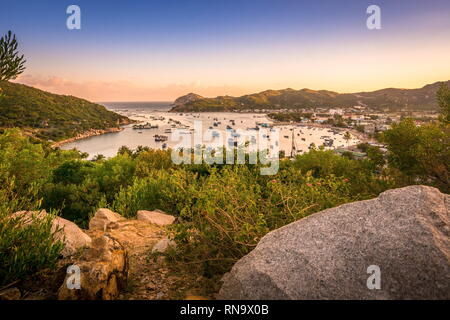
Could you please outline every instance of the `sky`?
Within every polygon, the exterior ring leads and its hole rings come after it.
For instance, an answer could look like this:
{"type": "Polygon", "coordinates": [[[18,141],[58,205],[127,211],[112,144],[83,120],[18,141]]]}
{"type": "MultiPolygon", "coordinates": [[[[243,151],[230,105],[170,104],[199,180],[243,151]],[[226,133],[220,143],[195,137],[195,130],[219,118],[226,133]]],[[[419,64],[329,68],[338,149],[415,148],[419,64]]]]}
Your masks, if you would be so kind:
{"type": "Polygon", "coordinates": [[[192,92],[209,97],[224,95],[238,96],[270,89],[301,88],[333,90],[339,92],[369,91],[388,87],[417,88],[437,81],[450,80],[450,0],[391,0],[387,1],[343,0],[318,0],[312,1],[290,0],[130,0],[124,1],[102,0],[66,0],[12,1],[0,0],[0,34],[11,30],[17,35],[20,50],[27,58],[26,71],[14,81],[59,94],[69,94],[95,101],[171,101],[182,95],[192,92]],[[81,10],[81,30],[69,30],[66,25],[68,5],[77,4],[81,10]],[[381,29],[369,30],[366,25],[368,5],[378,5],[381,10],[381,29]]]}

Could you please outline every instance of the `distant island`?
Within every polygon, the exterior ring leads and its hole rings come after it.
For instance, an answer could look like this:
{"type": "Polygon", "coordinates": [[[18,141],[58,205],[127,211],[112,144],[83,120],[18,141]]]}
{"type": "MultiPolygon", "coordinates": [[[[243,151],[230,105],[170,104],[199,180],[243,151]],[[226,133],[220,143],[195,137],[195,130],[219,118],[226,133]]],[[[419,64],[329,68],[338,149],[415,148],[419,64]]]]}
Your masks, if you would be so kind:
{"type": "Polygon", "coordinates": [[[417,89],[406,89],[388,88],[370,92],[346,93],[341,93],[325,90],[313,90],[307,89],[295,90],[290,88],[282,90],[268,90],[258,93],[246,95],[240,97],[224,96],[219,96],[215,98],[206,98],[196,94],[190,93],[175,100],[174,105],[171,111],[178,112],[248,111],[263,110],[268,110],[316,108],[341,108],[357,106],[362,106],[377,111],[391,112],[400,111],[436,111],[439,109],[435,98],[437,90],[442,83],[450,84],[450,80],[446,81],[429,84],[417,89]]]}
{"type": "Polygon", "coordinates": [[[83,138],[93,135],[120,130],[120,126],[133,122],[128,118],[108,110],[103,106],[86,100],[71,96],[54,94],[21,84],[4,81],[0,81],[0,87],[2,91],[0,98],[0,129],[18,127],[28,135],[38,139],[52,142],[71,141],[78,138],[83,138]]]}

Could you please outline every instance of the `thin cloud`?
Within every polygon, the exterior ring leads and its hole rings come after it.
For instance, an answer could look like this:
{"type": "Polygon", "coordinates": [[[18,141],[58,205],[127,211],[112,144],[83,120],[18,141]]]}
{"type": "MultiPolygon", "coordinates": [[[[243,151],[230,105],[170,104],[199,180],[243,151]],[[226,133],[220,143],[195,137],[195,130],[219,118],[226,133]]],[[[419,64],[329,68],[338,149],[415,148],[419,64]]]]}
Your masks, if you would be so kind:
{"type": "Polygon", "coordinates": [[[163,86],[151,87],[141,86],[129,81],[84,81],[78,82],[56,76],[41,76],[29,74],[25,74],[18,77],[15,82],[24,84],[57,94],[71,95],[95,101],[171,101],[182,95],[193,92],[206,96],[214,96],[227,94],[232,95],[241,95],[249,92],[250,89],[234,86],[222,85],[224,86],[204,86],[200,85],[196,82],[185,84],[174,83],[163,86]]]}

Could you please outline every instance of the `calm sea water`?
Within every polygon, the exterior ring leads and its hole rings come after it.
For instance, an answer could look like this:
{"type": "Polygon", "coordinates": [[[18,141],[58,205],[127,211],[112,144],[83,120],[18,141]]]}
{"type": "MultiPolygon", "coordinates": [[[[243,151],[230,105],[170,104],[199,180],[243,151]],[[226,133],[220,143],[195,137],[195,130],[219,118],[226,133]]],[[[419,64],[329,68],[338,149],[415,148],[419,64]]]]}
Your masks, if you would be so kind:
{"type": "MultiPolygon", "coordinates": [[[[124,131],[96,136],[65,144],[61,148],[66,150],[74,148],[89,154],[89,159],[101,154],[107,157],[114,157],[121,146],[126,146],[132,149],[142,146],[147,146],[154,149],[159,149],[163,148],[163,143],[155,141],[154,134],[170,136],[165,130],[172,130],[170,119],[178,121],[191,129],[195,121],[202,121],[203,132],[209,128],[225,133],[228,125],[232,124],[233,128],[243,130],[255,127],[257,123],[268,123],[272,121],[264,114],[240,113],[168,113],[172,106],[172,102],[105,102],[101,104],[111,110],[143,123],[149,122],[160,127],[156,129],[133,130],[132,125],[125,126],[124,131]],[[220,121],[219,126],[214,126],[215,121],[220,121]]],[[[295,140],[296,149],[303,152],[307,151],[310,144],[314,143],[317,147],[321,145],[326,137],[333,137],[335,147],[345,146],[346,142],[343,138],[343,133],[335,134],[324,128],[297,127],[289,125],[280,127],[279,147],[289,155],[292,149],[292,140],[295,140]]],[[[176,148],[178,141],[172,141],[170,138],[167,142],[167,147],[176,148]]],[[[350,144],[358,144],[358,139],[351,139],[350,144]]]]}
{"type": "Polygon", "coordinates": [[[157,111],[155,110],[163,111],[167,111],[171,109],[173,102],[161,101],[163,102],[100,102],[100,104],[104,106],[113,111],[122,110],[128,110],[137,112],[140,111],[157,111]]]}
{"type": "MultiPolygon", "coordinates": [[[[95,136],[65,144],[60,148],[67,150],[75,148],[90,155],[87,159],[91,159],[97,155],[101,154],[107,157],[112,157],[116,155],[118,150],[121,146],[126,146],[132,149],[142,146],[148,146],[154,148],[159,148],[162,146],[155,144],[153,136],[155,132],[147,130],[142,132],[144,134],[138,134],[138,131],[133,130],[129,124],[123,131],[115,133],[110,133],[98,136],[95,136]]],[[[173,102],[161,101],[163,102],[98,102],[110,110],[121,114],[127,116],[132,119],[139,120],[143,120],[137,115],[150,114],[157,112],[167,112],[173,107],[173,102]]]]}

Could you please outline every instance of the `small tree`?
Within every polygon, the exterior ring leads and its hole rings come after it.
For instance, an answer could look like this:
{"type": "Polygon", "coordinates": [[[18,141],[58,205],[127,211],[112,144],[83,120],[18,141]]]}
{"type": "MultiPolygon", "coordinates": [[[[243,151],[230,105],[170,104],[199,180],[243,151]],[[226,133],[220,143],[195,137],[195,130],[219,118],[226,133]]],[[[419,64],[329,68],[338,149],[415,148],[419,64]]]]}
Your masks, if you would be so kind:
{"type": "Polygon", "coordinates": [[[19,53],[17,49],[18,43],[15,34],[14,36],[10,30],[8,33],[0,38],[0,81],[7,81],[15,78],[25,70],[25,66],[24,65],[26,61],[23,55],[19,57],[19,53]]]}
{"type": "Polygon", "coordinates": [[[349,146],[349,142],[352,138],[352,137],[349,131],[346,131],[346,132],[343,137],[346,141],[347,143],[347,147],[349,146]]]}
{"type": "Polygon", "coordinates": [[[445,124],[450,124],[450,90],[443,82],[437,92],[437,96],[438,104],[440,108],[440,120],[445,124]]]}

